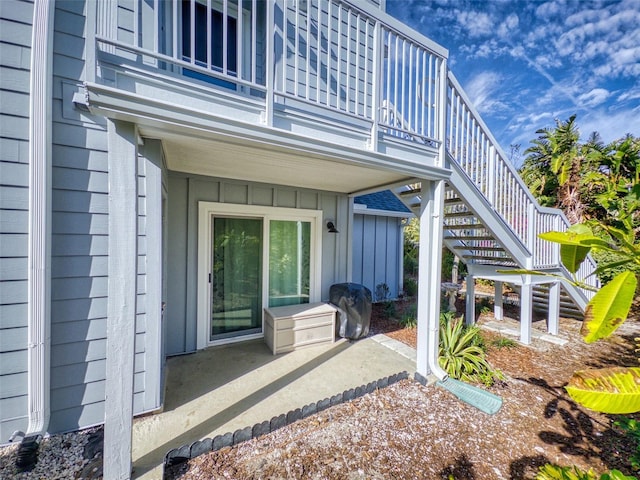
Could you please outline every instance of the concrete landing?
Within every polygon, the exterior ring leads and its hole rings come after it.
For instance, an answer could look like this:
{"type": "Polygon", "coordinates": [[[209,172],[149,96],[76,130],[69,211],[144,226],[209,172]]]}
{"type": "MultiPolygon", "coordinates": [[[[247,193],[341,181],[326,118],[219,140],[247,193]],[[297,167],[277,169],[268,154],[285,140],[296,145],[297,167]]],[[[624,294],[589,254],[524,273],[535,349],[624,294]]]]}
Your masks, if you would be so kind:
{"type": "MultiPolygon", "coordinates": [[[[481,328],[499,333],[506,336],[520,338],[519,324],[514,322],[493,320],[491,321],[482,322],[481,328]]],[[[531,333],[532,340],[538,340],[562,346],[568,343],[568,340],[559,336],[555,336],[532,328],[531,333]]]]}
{"type": "Polygon", "coordinates": [[[402,371],[408,371],[411,377],[415,369],[415,353],[411,356],[410,348],[385,341],[383,335],[352,342],[342,340],[330,345],[310,347],[275,356],[262,341],[252,341],[212,348],[192,354],[168,359],[164,412],[134,420],[133,443],[134,478],[147,479],[160,479],[162,475],[162,462],[167,451],[194,441],[243,428],[344,391],[402,371]]]}

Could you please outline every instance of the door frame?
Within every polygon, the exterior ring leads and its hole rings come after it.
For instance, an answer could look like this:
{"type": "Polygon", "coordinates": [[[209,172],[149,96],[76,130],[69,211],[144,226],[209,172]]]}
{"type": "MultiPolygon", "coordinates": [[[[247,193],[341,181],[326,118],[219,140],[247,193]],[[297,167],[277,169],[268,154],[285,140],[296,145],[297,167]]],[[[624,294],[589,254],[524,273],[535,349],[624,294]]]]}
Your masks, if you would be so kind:
{"type": "Polygon", "coordinates": [[[198,205],[198,241],[197,264],[197,349],[202,349],[210,346],[230,343],[264,337],[264,309],[268,304],[269,290],[269,220],[294,220],[307,221],[311,223],[310,274],[310,303],[320,301],[321,283],[322,231],[322,210],[316,210],[249,205],[228,204],[224,203],[200,201],[198,205]],[[209,283],[209,277],[212,258],[212,220],[214,216],[220,216],[262,218],[263,222],[262,286],[261,290],[263,313],[262,318],[261,333],[242,335],[211,341],[209,333],[210,328],[211,294],[209,283]]]}

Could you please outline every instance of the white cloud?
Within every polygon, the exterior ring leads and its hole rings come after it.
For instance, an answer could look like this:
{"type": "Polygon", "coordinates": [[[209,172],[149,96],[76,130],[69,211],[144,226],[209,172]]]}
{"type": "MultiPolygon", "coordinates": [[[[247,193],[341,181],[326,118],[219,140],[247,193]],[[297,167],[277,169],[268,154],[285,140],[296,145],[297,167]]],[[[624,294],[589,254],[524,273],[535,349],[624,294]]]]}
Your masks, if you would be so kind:
{"type": "Polygon", "coordinates": [[[474,76],[472,80],[467,84],[465,90],[467,94],[477,110],[481,113],[494,113],[504,111],[509,108],[504,102],[499,99],[500,90],[504,83],[503,77],[498,73],[491,71],[486,71],[474,76]]]}
{"type": "Polygon", "coordinates": [[[492,34],[494,31],[494,23],[488,13],[466,10],[458,12],[458,22],[468,33],[471,38],[475,38],[492,34]]]}
{"type": "Polygon", "coordinates": [[[519,19],[518,14],[512,13],[501,23],[499,27],[497,32],[499,37],[506,38],[510,36],[514,30],[518,27],[519,23],[519,19]]]}
{"type": "Polygon", "coordinates": [[[594,107],[599,105],[605,102],[611,95],[609,91],[605,89],[601,88],[595,88],[588,92],[579,96],[578,100],[583,106],[590,107],[594,107]]]}

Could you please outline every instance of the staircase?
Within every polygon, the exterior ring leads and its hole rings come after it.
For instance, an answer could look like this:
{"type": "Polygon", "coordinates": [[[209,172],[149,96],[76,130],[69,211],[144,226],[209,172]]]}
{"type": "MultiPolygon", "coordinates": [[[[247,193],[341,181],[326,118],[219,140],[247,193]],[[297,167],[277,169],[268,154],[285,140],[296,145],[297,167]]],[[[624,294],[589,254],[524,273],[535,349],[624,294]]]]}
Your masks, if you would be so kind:
{"type": "MultiPolygon", "coordinates": [[[[564,231],[569,227],[569,222],[561,211],[540,206],[517,173],[464,93],[454,76],[448,72],[448,115],[446,136],[447,166],[452,173],[447,185],[444,207],[444,245],[468,265],[470,271],[483,272],[480,277],[490,273],[490,278],[509,282],[524,275],[509,274],[509,270],[526,269],[561,275],[570,280],[571,276],[560,263],[558,246],[539,239],[537,234],[553,230],[564,231]]],[[[593,293],[562,281],[561,312],[565,316],[580,317],[593,293]]],[[[419,215],[421,200],[421,184],[418,182],[395,188],[394,192],[415,214],[419,215]]],[[[534,309],[547,309],[549,298],[549,287],[536,284],[543,281],[543,276],[535,280],[525,279],[522,284],[535,285],[533,296],[534,309]]],[[[576,275],[577,279],[599,289],[599,284],[593,273],[597,265],[589,256],[576,275]]]]}

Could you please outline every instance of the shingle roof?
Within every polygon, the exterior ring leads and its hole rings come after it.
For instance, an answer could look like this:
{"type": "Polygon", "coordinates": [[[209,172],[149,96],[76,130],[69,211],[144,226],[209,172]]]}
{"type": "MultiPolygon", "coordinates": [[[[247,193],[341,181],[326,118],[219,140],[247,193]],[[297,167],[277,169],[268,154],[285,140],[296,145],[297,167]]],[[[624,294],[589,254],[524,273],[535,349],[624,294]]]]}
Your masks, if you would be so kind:
{"type": "Polygon", "coordinates": [[[365,205],[369,209],[381,210],[386,211],[408,213],[412,213],[390,190],[383,191],[359,196],[354,199],[354,203],[365,205]]]}

